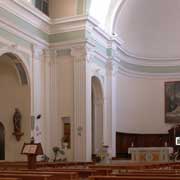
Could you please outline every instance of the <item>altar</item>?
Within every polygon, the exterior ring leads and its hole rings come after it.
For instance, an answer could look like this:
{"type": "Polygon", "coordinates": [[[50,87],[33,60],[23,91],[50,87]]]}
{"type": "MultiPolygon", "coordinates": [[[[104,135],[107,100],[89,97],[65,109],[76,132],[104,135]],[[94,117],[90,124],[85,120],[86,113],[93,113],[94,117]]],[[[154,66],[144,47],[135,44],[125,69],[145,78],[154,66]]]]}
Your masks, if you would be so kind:
{"type": "Polygon", "coordinates": [[[128,148],[128,153],[131,154],[131,159],[132,161],[147,162],[168,162],[169,160],[169,154],[173,153],[173,148],[171,147],[130,147],[132,148],[128,148]]]}

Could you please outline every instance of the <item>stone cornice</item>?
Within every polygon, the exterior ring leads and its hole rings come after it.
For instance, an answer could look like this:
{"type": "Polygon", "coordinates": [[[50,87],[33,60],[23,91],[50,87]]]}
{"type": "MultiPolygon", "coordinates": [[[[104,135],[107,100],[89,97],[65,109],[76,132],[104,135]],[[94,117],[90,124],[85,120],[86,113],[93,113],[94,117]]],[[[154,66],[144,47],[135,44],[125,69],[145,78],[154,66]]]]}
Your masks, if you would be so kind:
{"type": "MultiPolygon", "coordinates": [[[[38,29],[46,35],[44,39],[38,36],[38,32],[36,35],[30,32],[25,29],[20,28],[15,22],[10,22],[7,17],[1,16],[0,19],[0,27],[5,30],[29,42],[29,43],[37,45],[43,48],[59,48],[63,49],[68,48],[77,50],[77,46],[81,46],[82,44],[90,46],[94,49],[93,52],[93,56],[102,62],[105,63],[110,59],[120,66],[120,69],[123,69],[131,73],[132,70],[126,67],[139,66],[144,66],[145,71],[147,68],[156,67],[167,69],[170,65],[172,71],[173,67],[180,66],[180,58],[169,58],[165,57],[161,58],[157,57],[140,57],[135,55],[131,53],[126,49],[123,48],[123,42],[120,38],[115,35],[110,35],[102,30],[98,25],[97,21],[90,17],[86,16],[78,16],[65,18],[55,19],[51,19],[43,14],[35,8],[28,4],[22,1],[18,0],[0,0],[0,8],[6,11],[23,20],[27,22],[38,29]],[[62,36],[67,32],[75,32],[81,30],[86,34],[82,36],[78,36],[72,40],[67,38],[62,41],[60,37],[56,44],[55,41],[49,41],[51,35],[55,34],[55,39],[58,32],[62,36]],[[129,66],[123,67],[122,64],[130,64],[129,66]]],[[[88,56],[88,49],[86,49],[82,56],[88,56]]],[[[147,73],[148,75],[152,73],[146,72],[140,72],[139,73],[137,69],[137,73],[143,74],[147,73]]],[[[158,74],[155,72],[151,72],[154,74],[158,74]]],[[[161,71],[159,74],[163,74],[161,71]]]]}
{"type": "Polygon", "coordinates": [[[8,11],[12,13],[16,16],[31,24],[33,26],[37,28],[46,33],[50,32],[49,27],[50,18],[49,17],[45,15],[40,11],[32,5],[31,4],[26,2],[22,0],[9,0],[3,1],[5,0],[0,0],[0,7],[3,8],[8,11]]]}

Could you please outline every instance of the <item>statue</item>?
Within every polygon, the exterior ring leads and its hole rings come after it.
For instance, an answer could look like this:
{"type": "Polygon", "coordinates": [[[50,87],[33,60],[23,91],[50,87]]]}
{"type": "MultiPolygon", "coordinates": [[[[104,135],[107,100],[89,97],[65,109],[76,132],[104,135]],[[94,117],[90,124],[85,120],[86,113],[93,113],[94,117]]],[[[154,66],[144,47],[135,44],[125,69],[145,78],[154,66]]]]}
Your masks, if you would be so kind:
{"type": "Polygon", "coordinates": [[[14,132],[21,132],[21,121],[22,117],[20,112],[18,108],[15,108],[15,111],[13,117],[14,128],[14,132]]]}

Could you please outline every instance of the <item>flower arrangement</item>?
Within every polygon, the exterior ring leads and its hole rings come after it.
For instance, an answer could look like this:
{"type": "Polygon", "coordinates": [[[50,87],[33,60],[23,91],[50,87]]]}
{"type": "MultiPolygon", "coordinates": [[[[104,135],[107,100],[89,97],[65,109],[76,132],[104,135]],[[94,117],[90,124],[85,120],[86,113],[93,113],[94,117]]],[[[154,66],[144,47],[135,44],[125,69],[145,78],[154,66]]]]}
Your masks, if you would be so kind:
{"type": "Polygon", "coordinates": [[[102,145],[98,151],[96,155],[96,158],[99,159],[100,162],[107,162],[109,158],[109,154],[107,150],[108,148],[108,146],[102,144],[102,145]]]}

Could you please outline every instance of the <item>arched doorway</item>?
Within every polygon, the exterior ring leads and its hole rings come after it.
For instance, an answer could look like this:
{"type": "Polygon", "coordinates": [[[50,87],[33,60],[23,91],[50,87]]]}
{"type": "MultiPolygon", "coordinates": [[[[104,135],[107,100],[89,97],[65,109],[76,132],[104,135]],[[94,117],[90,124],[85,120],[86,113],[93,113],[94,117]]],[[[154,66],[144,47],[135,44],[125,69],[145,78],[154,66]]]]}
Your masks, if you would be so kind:
{"type": "Polygon", "coordinates": [[[29,77],[27,72],[26,67],[21,59],[16,55],[12,53],[6,53],[0,56],[0,99],[1,99],[0,103],[0,107],[1,111],[0,118],[6,131],[4,144],[5,148],[5,156],[4,160],[11,161],[18,161],[25,160],[27,157],[22,156],[20,152],[24,142],[29,141],[30,137],[31,128],[30,115],[30,92],[29,77]],[[18,108],[22,116],[21,123],[21,130],[24,134],[18,142],[17,138],[14,133],[14,129],[13,116],[16,108],[18,108]]]}
{"type": "Polygon", "coordinates": [[[103,98],[103,92],[101,83],[99,79],[95,76],[93,76],[92,79],[92,156],[95,156],[100,148],[101,148],[103,141],[103,103],[104,105],[103,98]]]}
{"type": "Polygon", "coordinates": [[[3,125],[0,121],[0,160],[5,160],[5,130],[3,125]]]}

